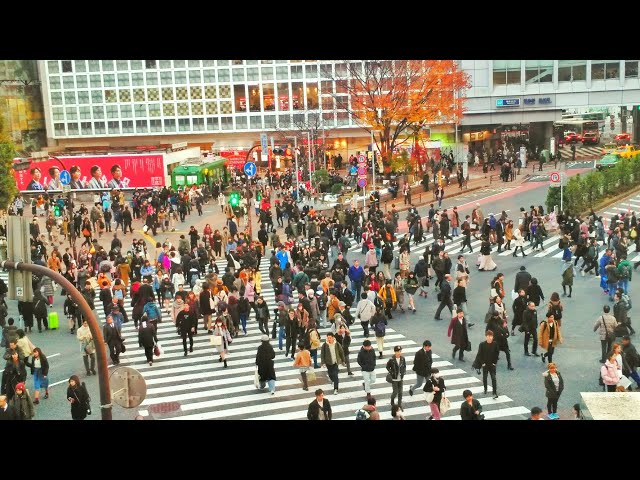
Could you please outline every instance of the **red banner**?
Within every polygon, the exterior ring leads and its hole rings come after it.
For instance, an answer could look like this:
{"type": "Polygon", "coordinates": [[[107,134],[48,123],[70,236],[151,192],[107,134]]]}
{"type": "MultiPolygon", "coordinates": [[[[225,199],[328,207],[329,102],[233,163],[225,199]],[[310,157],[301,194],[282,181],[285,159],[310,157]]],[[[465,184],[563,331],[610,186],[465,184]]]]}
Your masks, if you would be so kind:
{"type": "MultiPolygon", "coordinates": [[[[71,156],[63,156],[57,157],[64,165],[71,175],[71,189],[96,188],[112,189],[117,188],[135,188],[160,187],[165,185],[165,179],[163,161],[163,155],[157,154],[131,154],[127,155],[71,156]]],[[[63,168],[59,161],[52,159],[44,161],[33,161],[30,168],[26,170],[13,172],[19,190],[61,190],[60,172],[63,168]]]]}
{"type": "Polygon", "coordinates": [[[227,167],[233,167],[237,169],[242,170],[246,161],[246,151],[220,151],[219,155],[227,159],[226,164],[227,167]]]}

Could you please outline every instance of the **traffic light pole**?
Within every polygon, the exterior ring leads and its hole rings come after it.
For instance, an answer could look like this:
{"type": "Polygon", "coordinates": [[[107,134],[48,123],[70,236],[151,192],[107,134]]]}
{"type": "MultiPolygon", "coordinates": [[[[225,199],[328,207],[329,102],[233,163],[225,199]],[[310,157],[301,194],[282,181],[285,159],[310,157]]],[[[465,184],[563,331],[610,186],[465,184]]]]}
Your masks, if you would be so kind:
{"type": "Polygon", "coordinates": [[[88,323],[95,345],[98,364],[98,377],[100,394],[101,414],[102,420],[112,420],[112,409],[106,349],[103,335],[97,320],[88,304],[83,296],[72,283],[59,273],[42,266],[29,263],[17,262],[7,260],[0,263],[0,267],[4,269],[30,272],[40,276],[47,276],[57,283],[71,296],[73,300],[79,307],[88,323]]]}

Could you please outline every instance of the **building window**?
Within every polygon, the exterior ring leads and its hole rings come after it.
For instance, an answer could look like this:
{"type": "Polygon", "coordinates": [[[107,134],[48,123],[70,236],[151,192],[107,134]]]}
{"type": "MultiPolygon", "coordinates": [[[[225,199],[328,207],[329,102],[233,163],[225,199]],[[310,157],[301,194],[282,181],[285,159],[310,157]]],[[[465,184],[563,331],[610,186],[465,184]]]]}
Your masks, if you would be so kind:
{"type": "Polygon", "coordinates": [[[553,60],[525,60],[525,81],[527,84],[542,83],[547,83],[552,82],[553,72],[553,60]]]}
{"type": "Polygon", "coordinates": [[[90,103],[89,96],[89,92],[85,90],[81,90],[83,91],[78,91],[78,103],[81,104],[86,104],[90,103]]]}
{"type": "Polygon", "coordinates": [[[220,66],[228,66],[229,64],[229,60],[217,60],[217,65],[220,66]]]}
{"type": "Polygon", "coordinates": [[[102,67],[102,71],[105,72],[109,72],[114,70],[114,65],[113,60],[103,60],[101,61],[102,67]]]}
{"type": "Polygon", "coordinates": [[[244,69],[240,68],[242,69],[233,69],[233,81],[236,82],[241,82],[245,81],[245,74],[244,69]]]}
{"type": "Polygon", "coordinates": [[[213,60],[203,60],[203,67],[215,67],[215,61],[213,60]]]}
{"type": "Polygon", "coordinates": [[[245,89],[245,84],[241,85],[234,85],[234,92],[235,112],[247,112],[247,101],[245,89]]]}
{"type": "Polygon", "coordinates": [[[182,70],[178,71],[175,71],[174,75],[175,77],[175,84],[185,84],[187,83],[186,78],[186,71],[182,70]]]}
{"type": "Polygon", "coordinates": [[[219,69],[218,72],[218,82],[229,82],[230,76],[230,74],[228,69],[219,69]]]}
{"type": "Polygon", "coordinates": [[[247,129],[247,118],[243,116],[239,116],[235,118],[236,124],[235,128],[238,129],[247,129]]]}
{"type": "Polygon", "coordinates": [[[120,126],[118,121],[108,121],[107,124],[108,133],[111,134],[120,134],[120,126]]]}
{"type": "Polygon", "coordinates": [[[79,109],[80,119],[84,119],[85,120],[87,119],[91,119],[91,108],[86,106],[84,107],[80,107],[79,109]]]}
{"type": "Polygon", "coordinates": [[[56,121],[63,121],[64,119],[64,112],[63,108],[53,108],[52,111],[53,120],[56,121]]]}
{"type": "Polygon", "coordinates": [[[162,86],[163,85],[169,85],[173,84],[172,73],[173,72],[167,71],[162,71],[160,74],[160,78],[162,86]]]}
{"type": "Polygon", "coordinates": [[[332,96],[323,96],[322,99],[322,109],[325,110],[333,110],[334,108],[334,100],[332,96]]]}
{"type": "Polygon", "coordinates": [[[146,117],[147,113],[146,104],[138,104],[134,105],[135,117],[141,118],[142,117],[146,117]]]}
{"type": "Polygon", "coordinates": [[[216,82],[215,71],[213,70],[204,70],[203,73],[204,78],[204,82],[202,83],[214,83],[216,82]]]}
{"type": "Polygon", "coordinates": [[[148,105],[149,111],[149,116],[152,117],[159,117],[161,114],[161,108],[160,104],[154,103],[155,104],[150,104],[148,105]]]}
{"type": "Polygon", "coordinates": [[[104,93],[100,90],[92,90],[91,93],[91,103],[104,103],[103,94],[104,93]]]}
{"type": "Polygon", "coordinates": [[[103,122],[94,122],[94,130],[96,135],[99,134],[104,134],[106,133],[105,128],[105,123],[103,122]]]}
{"type": "Polygon", "coordinates": [[[292,85],[292,104],[293,110],[303,110],[305,105],[303,83],[301,82],[293,82],[292,85]]]}
{"type": "Polygon", "coordinates": [[[334,93],[333,86],[333,81],[331,80],[323,80],[321,83],[321,88],[322,94],[332,94],[334,93]]]}
{"type": "Polygon", "coordinates": [[[493,81],[494,85],[519,84],[521,83],[521,60],[493,60],[493,81]]]}
{"type": "Polygon", "coordinates": [[[184,132],[189,131],[191,130],[190,119],[186,118],[182,118],[178,120],[178,123],[179,131],[184,132]]]}
{"type": "Polygon", "coordinates": [[[188,60],[188,67],[191,68],[199,68],[200,66],[200,60],[188,60]]]}
{"type": "Polygon", "coordinates": [[[289,89],[289,83],[277,83],[278,109],[280,111],[285,111],[290,110],[289,89]]]}
{"type": "Polygon", "coordinates": [[[111,74],[107,74],[103,76],[103,79],[104,87],[114,87],[115,85],[115,75],[111,74]]]}
{"type": "Polygon", "coordinates": [[[62,93],[60,92],[52,92],[51,95],[51,101],[52,105],[61,105],[62,103],[62,93]]]}
{"type": "Polygon", "coordinates": [[[638,78],[638,61],[625,60],[625,78],[638,78]]]}
{"type": "Polygon", "coordinates": [[[142,61],[138,60],[131,60],[130,62],[131,70],[142,70],[142,61]]]}
{"type": "Polygon", "coordinates": [[[173,119],[165,119],[164,122],[164,131],[167,132],[175,132],[176,130],[175,120],[173,119]]]}
{"type": "Polygon", "coordinates": [[[76,78],[76,84],[77,88],[87,88],[88,86],[88,80],[86,75],[77,75],[76,78]]]}
{"type": "Polygon", "coordinates": [[[262,67],[261,70],[262,79],[265,80],[273,80],[274,76],[272,67],[262,67]]]}
{"type": "Polygon", "coordinates": [[[289,71],[288,67],[284,66],[279,66],[281,67],[276,67],[276,78],[279,80],[287,80],[289,77],[289,71]]]}
{"type": "Polygon", "coordinates": [[[72,65],[72,61],[62,61],[62,72],[65,73],[72,73],[73,71],[72,65]]]}
{"type": "Polygon", "coordinates": [[[77,60],[75,61],[74,62],[74,66],[75,72],[86,72],[86,61],[84,60],[77,60]]]}
{"type": "Polygon", "coordinates": [[[92,109],[93,118],[96,119],[104,119],[104,107],[100,106],[93,106],[92,109]]]}
{"type": "Polygon", "coordinates": [[[276,115],[265,115],[264,118],[264,128],[268,129],[272,128],[276,128],[276,115]]]}
{"type": "Polygon", "coordinates": [[[317,65],[305,65],[305,74],[306,78],[317,78],[317,65]]]}
{"type": "Polygon", "coordinates": [[[91,135],[93,134],[91,122],[81,122],[81,134],[84,135],[91,135]]]}
{"type": "Polygon", "coordinates": [[[286,114],[282,115],[278,115],[278,127],[281,128],[288,128],[291,124],[291,119],[290,115],[286,114]]]}
{"type": "Polygon", "coordinates": [[[620,62],[618,61],[613,62],[609,61],[601,60],[593,60],[591,67],[591,74],[592,80],[614,79],[618,79],[620,74],[620,62]]]}
{"type": "Polygon", "coordinates": [[[129,64],[128,60],[117,60],[116,63],[116,69],[119,71],[124,71],[129,70],[129,64]]]}
{"type": "Polygon", "coordinates": [[[118,81],[118,86],[122,87],[123,86],[128,86],[130,85],[130,81],[129,74],[127,73],[121,73],[117,75],[118,81]]]}
{"type": "Polygon", "coordinates": [[[68,135],[79,135],[78,124],[79,123],[71,123],[67,124],[68,135]]]}
{"type": "Polygon", "coordinates": [[[145,60],[145,68],[148,69],[156,69],[156,60],[145,60]]]}
{"type": "Polygon", "coordinates": [[[131,76],[131,84],[134,86],[140,86],[144,85],[144,80],[143,75],[140,71],[140,73],[132,73],[131,76]]]}
{"type": "Polygon", "coordinates": [[[260,130],[263,128],[262,125],[262,120],[261,116],[257,115],[254,115],[250,116],[250,129],[255,130],[260,130]]]}
{"type": "Polygon", "coordinates": [[[54,131],[56,136],[63,136],[66,134],[65,129],[65,124],[63,123],[54,123],[54,131]]]}
{"type": "Polygon", "coordinates": [[[106,107],[107,117],[108,118],[117,118],[119,117],[118,112],[118,107],[114,105],[110,105],[106,107]]]}
{"type": "Polygon", "coordinates": [[[173,67],[176,68],[185,68],[185,61],[183,60],[174,60],[173,63],[173,67]]]}
{"type": "Polygon", "coordinates": [[[189,73],[189,81],[191,84],[198,83],[202,83],[201,72],[200,70],[190,70],[189,73]]]}
{"type": "Polygon", "coordinates": [[[149,122],[150,129],[149,127],[150,132],[161,132],[162,130],[162,121],[159,119],[151,119],[149,122]]]}
{"type": "Polygon", "coordinates": [[[64,93],[65,103],[67,105],[76,105],[77,103],[76,97],[76,93],[74,92],[66,92],[64,93]]]}
{"type": "Polygon", "coordinates": [[[258,68],[247,68],[247,80],[250,81],[258,81],[259,79],[259,72],[258,68]]]}
{"type": "Polygon", "coordinates": [[[216,117],[207,117],[207,130],[209,131],[218,130],[218,118],[216,117]]]}
{"type": "Polygon", "coordinates": [[[92,72],[99,72],[100,70],[100,61],[98,60],[90,60],[88,61],[89,71],[92,72]]]}
{"type": "Polygon", "coordinates": [[[257,85],[248,86],[250,111],[253,112],[261,112],[260,101],[260,87],[257,85]]]}
{"type": "Polygon", "coordinates": [[[204,118],[193,118],[192,121],[193,127],[192,127],[194,131],[204,131],[204,118]]]}
{"type": "Polygon", "coordinates": [[[558,60],[558,81],[562,82],[581,81],[586,81],[586,60],[558,60]]]}
{"type": "Polygon", "coordinates": [[[106,103],[115,103],[117,102],[117,98],[116,91],[114,90],[105,90],[105,97],[106,103]]]}
{"type": "Polygon", "coordinates": [[[291,78],[294,79],[301,79],[303,76],[303,65],[292,65],[291,68],[291,78]]]}
{"type": "Polygon", "coordinates": [[[221,120],[221,129],[224,130],[232,130],[233,128],[233,119],[230,117],[222,117],[221,120]]]}
{"type": "Polygon", "coordinates": [[[77,120],[77,109],[74,107],[67,107],[66,110],[66,119],[67,121],[72,120],[77,120]]]}
{"type": "Polygon", "coordinates": [[[147,120],[136,120],[135,124],[136,126],[136,133],[147,133],[148,131],[147,120]]]}
{"type": "Polygon", "coordinates": [[[242,60],[233,60],[232,63],[232,65],[243,65],[244,61],[242,60]]]}
{"type": "Polygon", "coordinates": [[[127,121],[122,121],[122,133],[134,133],[134,126],[133,128],[134,123],[131,119],[127,121]]]}
{"type": "Polygon", "coordinates": [[[167,117],[168,116],[174,116],[175,114],[175,107],[173,103],[163,103],[162,108],[163,116],[167,117]]]}
{"type": "Polygon", "coordinates": [[[323,78],[332,78],[333,76],[333,65],[331,64],[321,64],[320,67],[320,76],[323,78]]]}
{"type": "Polygon", "coordinates": [[[159,68],[167,70],[167,69],[171,69],[171,61],[169,60],[160,60],[159,64],[159,68]]]}
{"type": "Polygon", "coordinates": [[[47,63],[49,74],[55,74],[60,73],[59,64],[60,63],[56,60],[57,61],[48,61],[47,63]]]}
{"type": "Polygon", "coordinates": [[[75,88],[74,76],[64,76],[62,80],[63,80],[63,88],[66,90],[71,90],[75,88]]]}
{"type": "Polygon", "coordinates": [[[349,123],[349,117],[348,112],[340,111],[338,112],[337,113],[337,125],[339,126],[344,125],[348,125],[349,123]]]}
{"type": "Polygon", "coordinates": [[[334,126],[334,113],[332,112],[324,112],[322,115],[323,120],[323,124],[326,126],[334,126]]]}
{"type": "Polygon", "coordinates": [[[146,78],[146,84],[150,86],[153,86],[158,85],[158,77],[157,73],[153,72],[148,72],[145,74],[146,78]]]}
{"type": "Polygon", "coordinates": [[[258,64],[258,60],[246,60],[246,64],[249,65],[256,65],[258,64]]]}
{"type": "Polygon", "coordinates": [[[274,111],[275,107],[274,84],[263,84],[262,88],[263,96],[263,105],[265,111],[274,111]]]}
{"type": "Polygon", "coordinates": [[[91,88],[102,88],[102,77],[99,75],[90,75],[90,84],[91,88]]]}
{"type": "Polygon", "coordinates": [[[261,64],[271,64],[274,63],[270,60],[263,60],[262,59],[261,64]]]}
{"type": "Polygon", "coordinates": [[[59,76],[50,76],[49,79],[50,88],[54,90],[59,90],[61,87],[61,81],[59,76]]]}
{"type": "Polygon", "coordinates": [[[120,118],[132,118],[132,109],[131,105],[121,105],[120,108],[120,118]]]}

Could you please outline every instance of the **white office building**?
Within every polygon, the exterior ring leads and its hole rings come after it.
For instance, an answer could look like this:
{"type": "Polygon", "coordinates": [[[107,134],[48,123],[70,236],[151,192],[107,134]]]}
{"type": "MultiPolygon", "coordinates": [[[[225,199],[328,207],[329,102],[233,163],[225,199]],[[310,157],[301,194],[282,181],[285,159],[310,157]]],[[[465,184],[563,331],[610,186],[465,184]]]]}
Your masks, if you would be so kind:
{"type": "MultiPolygon", "coordinates": [[[[130,146],[187,142],[205,149],[250,147],[258,141],[260,132],[300,130],[299,125],[314,122],[313,116],[319,115],[329,145],[345,157],[367,146],[369,137],[344,110],[337,109],[335,96],[347,95],[344,78],[347,69],[343,61],[313,60],[47,60],[38,62],[42,84],[49,147],[130,146]]],[[[466,111],[459,127],[459,139],[473,147],[481,144],[488,148],[508,135],[526,135],[533,142],[544,144],[553,134],[553,122],[561,120],[563,113],[598,111],[607,114],[606,131],[627,130],[640,102],[640,83],[637,60],[460,60],[461,67],[470,75],[471,87],[467,93],[466,111]]],[[[432,129],[432,133],[452,142],[455,137],[453,124],[432,129]]]]}

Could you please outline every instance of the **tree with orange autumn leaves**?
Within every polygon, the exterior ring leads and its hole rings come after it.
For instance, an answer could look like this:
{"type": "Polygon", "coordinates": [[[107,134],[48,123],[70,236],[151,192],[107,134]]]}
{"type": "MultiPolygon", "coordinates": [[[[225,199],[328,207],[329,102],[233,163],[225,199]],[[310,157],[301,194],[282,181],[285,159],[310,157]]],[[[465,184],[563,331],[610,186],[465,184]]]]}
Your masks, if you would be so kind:
{"type": "Polygon", "coordinates": [[[341,78],[336,78],[337,92],[334,96],[337,108],[346,110],[365,131],[375,131],[374,138],[385,164],[389,165],[394,149],[425,126],[458,123],[463,113],[464,90],[470,87],[469,78],[453,60],[368,60],[364,61],[345,61],[347,73],[341,78]]]}

